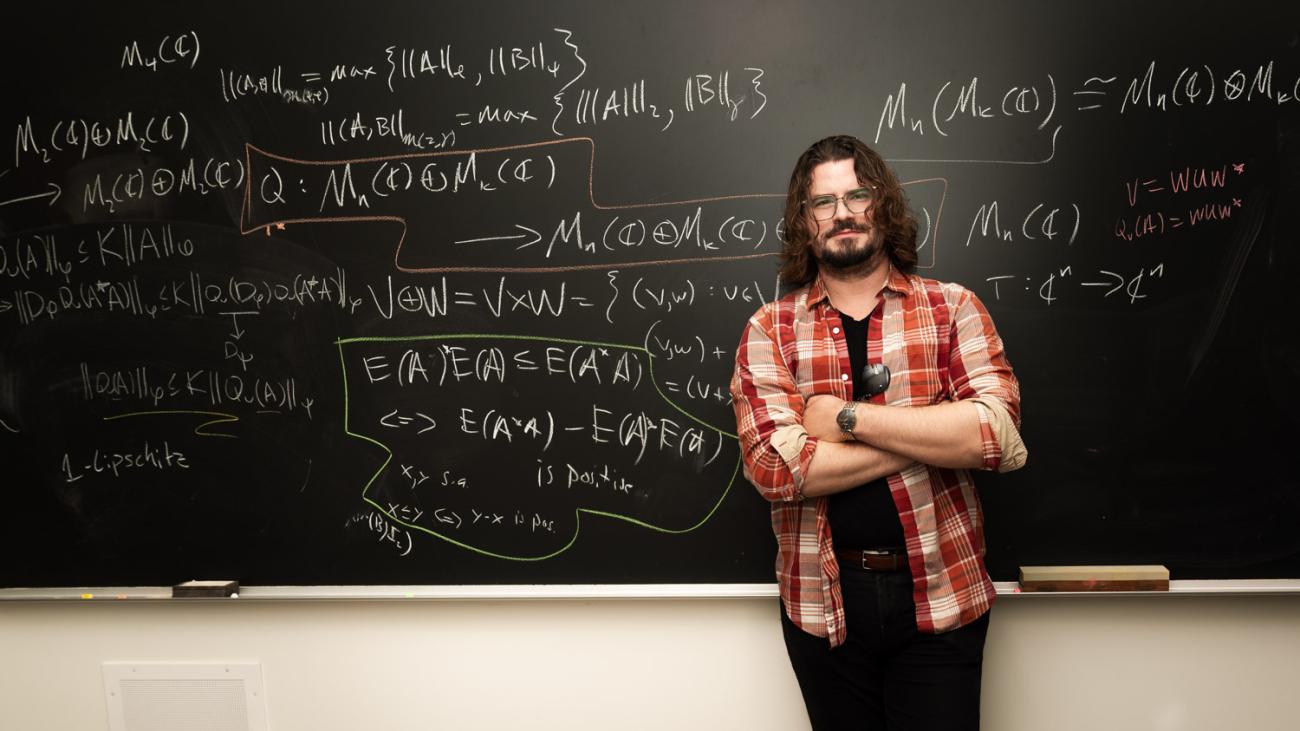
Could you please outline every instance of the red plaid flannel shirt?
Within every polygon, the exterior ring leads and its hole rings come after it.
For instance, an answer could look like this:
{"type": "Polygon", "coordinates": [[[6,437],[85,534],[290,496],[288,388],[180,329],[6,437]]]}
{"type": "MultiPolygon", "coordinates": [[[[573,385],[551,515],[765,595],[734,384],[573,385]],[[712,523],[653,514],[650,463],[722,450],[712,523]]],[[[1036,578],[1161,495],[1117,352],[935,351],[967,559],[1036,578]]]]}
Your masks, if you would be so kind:
{"type": "MultiPolygon", "coordinates": [[[[775,431],[794,425],[800,433],[804,400],[819,393],[848,399],[852,388],[847,350],[837,315],[819,280],[761,308],[750,320],[739,346],[731,385],[746,476],[771,503],[772,523],[778,546],[776,572],[781,595],[792,622],[811,634],[829,638],[831,646],[841,645],[847,636],[837,563],[831,542],[826,498],[803,498],[801,486],[818,441],[802,432],[803,445],[783,458],[771,441],[775,431]]],[[[874,401],[896,406],[920,406],[967,399],[996,400],[1019,428],[1019,387],[990,316],[975,295],[959,285],[891,272],[882,293],[880,342],[871,344],[870,361],[887,364],[892,374],[891,387],[874,401]]],[[[969,471],[916,464],[887,478],[902,523],[913,581],[917,628],[922,632],[939,633],[968,624],[987,612],[996,593],[982,561],[985,550],[979,501],[969,471]]],[[[989,408],[979,405],[985,469],[997,469],[1002,455],[989,408]]]]}

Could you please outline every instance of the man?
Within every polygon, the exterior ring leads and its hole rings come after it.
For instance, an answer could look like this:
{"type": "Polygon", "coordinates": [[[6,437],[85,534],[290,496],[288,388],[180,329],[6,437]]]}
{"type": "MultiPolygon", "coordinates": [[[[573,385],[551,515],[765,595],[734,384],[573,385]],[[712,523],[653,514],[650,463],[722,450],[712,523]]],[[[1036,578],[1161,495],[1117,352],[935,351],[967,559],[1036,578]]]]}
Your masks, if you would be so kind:
{"type": "Polygon", "coordinates": [[[980,301],[962,286],[916,277],[916,228],[898,182],[878,154],[854,137],[834,136],[813,144],[798,160],[787,192],[782,278],[798,289],[754,313],[741,340],[731,385],[746,476],[772,504],[783,627],[788,653],[815,729],[978,729],[982,650],[994,589],[983,562],[982,515],[968,469],[1014,469],[1024,463],[1025,451],[1019,436],[1019,388],[991,319],[980,301]]]}

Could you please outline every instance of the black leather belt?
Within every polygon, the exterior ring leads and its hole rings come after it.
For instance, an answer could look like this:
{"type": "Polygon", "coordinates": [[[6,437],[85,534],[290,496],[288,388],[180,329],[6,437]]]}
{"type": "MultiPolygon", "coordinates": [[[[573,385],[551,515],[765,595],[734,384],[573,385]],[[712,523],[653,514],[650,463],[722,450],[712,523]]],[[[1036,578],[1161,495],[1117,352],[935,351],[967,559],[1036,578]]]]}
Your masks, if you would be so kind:
{"type": "Polygon", "coordinates": [[[842,566],[864,570],[886,572],[893,572],[907,570],[909,565],[907,553],[900,551],[860,550],[852,549],[836,549],[835,554],[842,566]]]}

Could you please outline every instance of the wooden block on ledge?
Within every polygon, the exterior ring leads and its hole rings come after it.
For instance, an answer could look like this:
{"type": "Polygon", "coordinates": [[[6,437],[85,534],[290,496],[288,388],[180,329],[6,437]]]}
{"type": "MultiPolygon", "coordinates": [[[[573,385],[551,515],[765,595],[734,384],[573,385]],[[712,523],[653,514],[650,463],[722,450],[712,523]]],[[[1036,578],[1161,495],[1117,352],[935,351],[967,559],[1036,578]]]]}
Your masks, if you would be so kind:
{"type": "Polygon", "coordinates": [[[1024,566],[1020,568],[1020,589],[1027,592],[1142,591],[1167,591],[1169,587],[1169,572],[1166,567],[1158,565],[1105,565],[1101,566],[1024,566]]]}

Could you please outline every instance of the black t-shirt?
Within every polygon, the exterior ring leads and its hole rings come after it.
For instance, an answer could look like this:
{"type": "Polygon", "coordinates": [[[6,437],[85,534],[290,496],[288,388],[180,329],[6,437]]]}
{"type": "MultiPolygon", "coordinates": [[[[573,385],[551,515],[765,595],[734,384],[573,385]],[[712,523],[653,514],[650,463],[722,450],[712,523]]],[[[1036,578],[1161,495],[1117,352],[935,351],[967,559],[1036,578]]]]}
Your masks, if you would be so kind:
{"type": "MultiPolygon", "coordinates": [[[[828,514],[833,543],[837,548],[862,549],[902,548],[906,544],[901,523],[885,477],[830,496],[828,514]]],[[[855,398],[865,395],[862,371],[868,363],[867,346],[872,315],[857,322],[841,312],[840,317],[848,350],[855,398]]],[[[879,337],[878,322],[875,337],[879,337]]]]}

